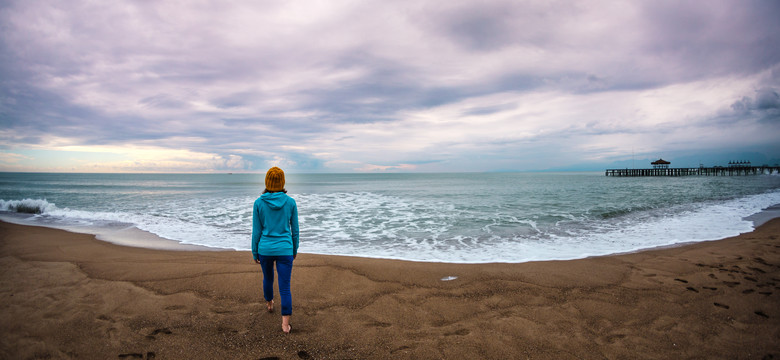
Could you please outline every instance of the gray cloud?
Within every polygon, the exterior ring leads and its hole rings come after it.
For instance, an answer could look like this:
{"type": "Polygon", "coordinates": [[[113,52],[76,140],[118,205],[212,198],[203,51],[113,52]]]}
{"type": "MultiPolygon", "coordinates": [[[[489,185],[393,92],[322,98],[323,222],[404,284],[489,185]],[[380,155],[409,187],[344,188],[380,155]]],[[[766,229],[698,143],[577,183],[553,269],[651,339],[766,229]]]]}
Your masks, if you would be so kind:
{"type": "Polygon", "coordinates": [[[768,123],[780,123],[780,95],[775,89],[769,88],[763,88],[756,91],[755,97],[745,96],[731,105],[735,115],[740,119],[749,119],[756,118],[760,121],[768,123]]]}
{"type": "MultiPolygon", "coordinates": [[[[701,110],[685,124],[657,116],[648,121],[638,92],[671,91],[674,86],[720,79],[759,79],[752,86],[761,90],[725,101],[708,111],[720,126],[757,118],[768,127],[778,120],[778,67],[780,63],[780,5],[770,1],[688,3],[653,1],[624,3],[602,2],[457,1],[334,3],[320,9],[314,4],[205,1],[184,6],[170,2],[31,2],[5,1],[0,12],[0,117],[2,149],[44,145],[54,136],[82,146],[141,144],[188,149],[221,156],[213,165],[262,168],[278,154],[303,170],[327,170],[328,163],[338,161],[390,165],[397,163],[443,166],[447,161],[415,161],[413,157],[454,160],[477,148],[492,156],[506,149],[581,154],[587,137],[627,134],[634,137],[652,128],[670,134],[683,127],[708,123],[701,110]],[[464,116],[504,128],[500,137],[453,141],[465,150],[428,157],[425,152],[440,144],[443,130],[475,131],[459,121],[464,116]],[[406,127],[416,128],[414,135],[432,143],[426,150],[400,150],[396,156],[385,150],[352,152],[355,147],[393,147],[406,127]],[[640,127],[612,119],[631,116],[631,105],[640,127]],[[583,99],[574,104],[555,101],[568,95],[583,99]],[[608,101],[622,94],[632,94],[624,103],[608,101]],[[549,102],[548,107],[525,110],[536,103],[549,102]],[[555,137],[578,140],[555,144],[555,137]],[[731,104],[729,116],[716,115],[731,104]],[[535,141],[550,146],[528,148],[535,141]],[[547,127],[531,126],[542,121],[547,127]]],[[[680,113],[691,107],[680,105],[680,113]]],[[[419,145],[404,143],[409,149],[419,145]]]]}
{"type": "Polygon", "coordinates": [[[780,109],[780,95],[778,95],[778,92],[773,89],[766,88],[758,91],[758,93],[756,96],[755,107],[759,110],[767,110],[780,109]]]}
{"type": "Polygon", "coordinates": [[[780,14],[780,6],[777,2],[751,1],[740,3],[682,3],[669,1],[645,2],[642,10],[645,15],[643,23],[647,29],[643,47],[651,54],[655,54],[659,60],[669,62],[675,66],[666,66],[671,69],[675,67],[682,71],[672,73],[678,77],[688,73],[692,76],[711,76],[726,73],[750,73],[769,68],[780,61],[780,47],[777,46],[780,32],[780,23],[776,20],[780,14]]]}

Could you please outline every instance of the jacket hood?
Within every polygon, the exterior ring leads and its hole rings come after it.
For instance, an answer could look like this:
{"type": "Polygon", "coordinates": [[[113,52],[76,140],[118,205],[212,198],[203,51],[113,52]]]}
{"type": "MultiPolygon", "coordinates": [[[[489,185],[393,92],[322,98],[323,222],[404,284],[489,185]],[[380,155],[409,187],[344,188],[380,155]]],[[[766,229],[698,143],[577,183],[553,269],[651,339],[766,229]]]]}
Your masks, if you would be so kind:
{"type": "Polygon", "coordinates": [[[275,210],[281,209],[287,201],[288,197],[285,193],[281,192],[275,192],[273,193],[268,193],[262,194],[260,198],[272,209],[275,210]]]}

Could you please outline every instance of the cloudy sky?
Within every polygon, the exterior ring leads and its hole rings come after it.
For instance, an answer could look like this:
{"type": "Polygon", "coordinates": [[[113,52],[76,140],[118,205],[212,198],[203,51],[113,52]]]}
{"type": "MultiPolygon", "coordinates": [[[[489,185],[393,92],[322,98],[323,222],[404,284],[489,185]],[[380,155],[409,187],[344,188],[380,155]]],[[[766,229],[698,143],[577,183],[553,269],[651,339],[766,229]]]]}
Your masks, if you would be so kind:
{"type": "Polygon", "coordinates": [[[703,154],[758,153],[770,159],[780,157],[780,5],[779,1],[591,1],[443,0],[167,1],[0,0],[0,171],[199,172],[255,172],[277,165],[294,172],[332,172],[540,170],[657,157],[670,159],[703,154]]]}

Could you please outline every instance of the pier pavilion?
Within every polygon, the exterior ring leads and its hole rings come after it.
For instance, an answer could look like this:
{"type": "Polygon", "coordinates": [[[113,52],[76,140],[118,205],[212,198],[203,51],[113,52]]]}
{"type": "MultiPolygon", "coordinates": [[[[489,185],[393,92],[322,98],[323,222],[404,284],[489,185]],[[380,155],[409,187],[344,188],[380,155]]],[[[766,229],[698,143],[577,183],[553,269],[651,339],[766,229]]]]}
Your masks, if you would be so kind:
{"type": "Polygon", "coordinates": [[[667,169],[671,163],[662,159],[659,158],[659,160],[654,161],[650,164],[653,165],[654,170],[655,169],[667,169]]]}

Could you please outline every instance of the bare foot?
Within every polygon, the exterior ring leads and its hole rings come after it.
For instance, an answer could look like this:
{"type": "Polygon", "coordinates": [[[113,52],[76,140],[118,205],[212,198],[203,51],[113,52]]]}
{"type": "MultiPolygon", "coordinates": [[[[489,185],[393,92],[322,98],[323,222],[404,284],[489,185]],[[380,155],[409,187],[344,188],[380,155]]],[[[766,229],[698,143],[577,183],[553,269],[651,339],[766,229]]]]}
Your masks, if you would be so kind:
{"type": "Polygon", "coordinates": [[[274,303],[272,299],[271,301],[267,301],[267,310],[270,314],[271,313],[274,311],[274,303]]]}
{"type": "Polygon", "coordinates": [[[291,326],[289,322],[290,318],[290,316],[288,315],[286,316],[282,316],[282,328],[283,332],[288,333],[290,333],[291,329],[291,326]]]}

